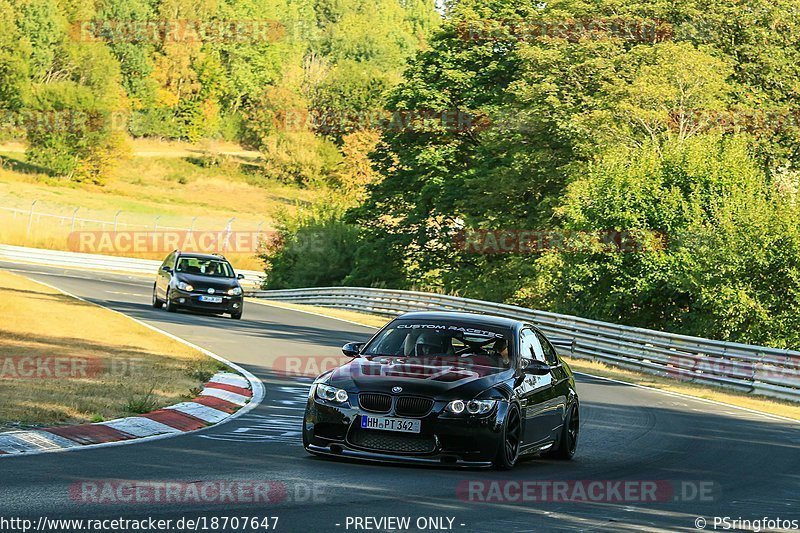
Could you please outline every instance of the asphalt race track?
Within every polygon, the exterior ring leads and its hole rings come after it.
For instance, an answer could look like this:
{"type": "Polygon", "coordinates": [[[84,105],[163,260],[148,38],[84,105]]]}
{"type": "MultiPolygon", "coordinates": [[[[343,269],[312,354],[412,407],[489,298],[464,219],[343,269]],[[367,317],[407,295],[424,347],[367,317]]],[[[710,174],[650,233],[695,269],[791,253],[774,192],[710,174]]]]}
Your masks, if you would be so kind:
{"type": "Polygon", "coordinates": [[[446,517],[441,526],[421,529],[478,532],[572,530],[694,530],[697,517],[707,518],[709,531],[714,517],[800,519],[800,425],[717,405],[584,376],[578,381],[582,404],[582,424],[578,454],[573,462],[534,460],[522,462],[511,472],[377,465],[321,459],[306,454],[300,442],[300,425],[309,379],[280,377],[273,372],[277,358],[285,356],[339,356],[342,343],[367,338],[372,330],[351,323],[262,305],[248,304],[242,321],[152,309],[150,305],[151,284],[125,276],[90,273],[0,263],[0,267],[24,274],[146,322],[214,352],[246,368],[264,382],[267,395],[260,406],[233,421],[202,432],[152,442],[0,460],[0,515],[8,517],[175,519],[218,516],[279,517],[276,531],[355,531],[354,517],[411,517],[411,531],[417,531],[417,518],[446,517]],[[76,502],[69,491],[78,482],[115,480],[196,481],[269,480],[285,486],[285,497],[274,503],[96,503],[76,502]],[[688,488],[686,494],[672,494],[655,502],[621,501],[600,502],[472,501],[457,492],[468,480],[566,481],[610,480],[655,481],[688,488]],[[691,494],[697,486],[714,488],[703,497],[691,494]]]}

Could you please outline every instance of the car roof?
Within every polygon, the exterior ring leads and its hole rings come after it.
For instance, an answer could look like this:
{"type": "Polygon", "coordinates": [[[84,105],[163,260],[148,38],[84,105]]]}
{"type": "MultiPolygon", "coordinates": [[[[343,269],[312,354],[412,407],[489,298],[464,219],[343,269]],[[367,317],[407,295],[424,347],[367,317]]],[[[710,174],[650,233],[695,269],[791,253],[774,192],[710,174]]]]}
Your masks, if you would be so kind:
{"type": "Polygon", "coordinates": [[[185,257],[201,259],[208,260],[219,260],[227,262],[227,260],[224,256],[220,255],[213,254],[193,253],[183,253],[179,252],[178,257],[185,257]]]}
{"type": "Polygon", "coordinates": [[[453,321],[465,324],[476,325],[488,325],[515,329],[523,326],[525,324],[518,320],[490,315],[473,313],[442,311],[419,311],[417,312],[410,312],[397,317],[397,319],[431,320],[444,321],[453,321]]]}

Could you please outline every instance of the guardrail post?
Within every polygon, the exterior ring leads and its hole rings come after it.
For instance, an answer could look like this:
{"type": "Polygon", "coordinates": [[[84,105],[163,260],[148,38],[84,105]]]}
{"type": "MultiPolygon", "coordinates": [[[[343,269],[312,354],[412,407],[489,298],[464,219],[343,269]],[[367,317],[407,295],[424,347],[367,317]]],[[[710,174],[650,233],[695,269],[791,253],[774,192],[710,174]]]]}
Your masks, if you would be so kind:
{"type": "Polygon", "coordinates": [[[115,215],[114,218],[114,228],[113,230],[115,234],[117,232],[118,224],[118,218],[119,216],[122,212],[122,210],[118,210],[115,215]]]}
{"type": "Polygon", "coordinates": [[[76,220],[76,216],[79,209],[79,207],[76,207],[73,212],[72,214],[71,221],[71,225],[70,232],[73,232],[74,230],[76,220]]]}
{"type": "Polygon", "coordinates": [[[30,236],[32,225],[34,212],[34,208],[38,200],[34,200],[31,204],[28,223],[26,233],[27,236],[30,236]]]}
{"type": "Polygon", "coordinates": [[[225,239],[223,245],[223,253],[226,253],[228,248],[228,244],[232,230],[232,224],[236,219],[235,217],[230,219],[227,223],[225,231],[226,232],[225,239]]]}

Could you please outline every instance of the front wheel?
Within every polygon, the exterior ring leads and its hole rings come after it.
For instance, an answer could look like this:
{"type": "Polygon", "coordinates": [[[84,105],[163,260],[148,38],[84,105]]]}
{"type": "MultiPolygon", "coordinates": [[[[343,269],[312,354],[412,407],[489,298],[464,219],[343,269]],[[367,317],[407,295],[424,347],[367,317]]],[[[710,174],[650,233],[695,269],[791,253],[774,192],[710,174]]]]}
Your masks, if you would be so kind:
{"type": "Polygon", "coordinates": [[[164,302],[157,297],[157,290],[155,284],[153,288],[152,300],[152,304],[153,308],[159,309],[163,307],[164,302]]]}
{"type": "Polygon", "coordinates": [[[519,409],[516,405],[511,405],[507,414],[502,433],[502,438],[500,447],[497,457],[494,462],[495,466],[498,470],[508,470],[514,467],[519,457],[519,448],[521,437],[521,431],[522,427],[519,409]]]}
{"type": "Polygon", "coordinates": [[[171,298],[168,293],[167,295],[166,306],[165,306],[167,311],[170,312],[174,312],[177,310],[177,306],[172,302],[171,298]]]}
{"type": "Polygon", "coordinates": [[[576,453],[580,422],[578,403],[575,403],[569,410],[564,422],[558,444],[558,447],[544,454],[544,457],[561,460],[571,460],[576,453]]]}
{"type": "Polygon", "coordinates": [[[242,317],[243,312],[241,309],[240,311],[231,313],[231,319],[238,320],[240,320],[242,317]]]}

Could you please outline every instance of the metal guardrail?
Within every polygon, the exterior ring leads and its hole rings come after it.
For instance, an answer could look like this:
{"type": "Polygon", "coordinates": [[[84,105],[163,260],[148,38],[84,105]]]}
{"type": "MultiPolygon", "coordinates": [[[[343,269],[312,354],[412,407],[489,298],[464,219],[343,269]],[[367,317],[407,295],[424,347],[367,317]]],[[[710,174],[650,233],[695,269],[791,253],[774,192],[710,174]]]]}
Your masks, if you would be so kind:
{"type": "Polygon", "coordinates": [[[800,352],[706,339],[608,323],[484,301],[420,292],[361,288],[336,287],[250,292],[250,296],[271,300],[344,309],[392,317],[409,311],[446,310],[488,314],[532,322],[549,335],[574,341],[574,356],[675,379],[776,398],[800,401],[800,352]]]}
{"type": "MultiPolygon", "coordinates": [[[[619,325],[484,301],[421,292],[343,287],[265,291],[259,290],[264,276],[262,272],[239,270],[246,277],[242,284],[248,296],[304,304],[346,309],[385,316],[395,316],[404,312],[426,310],[448,310],[489,314],[532,322],[549,335],[574,342],[573,356],[685,381],[694,382],[776,398],[800,401],[800,352],[699,338],[619,325]]],[[[160,265],[160,261],[20,247],[0,244],[0,260],[21,263],[146,275],[154,275],[160,265]]]]}
{"type": "MultiPolygon", "coordinates": [[[[161,261],[143,259],[50,250],[4,245],[0,244],[0,260],[15,262],[67,268],[75,268],[155,276],[161,264],[161,261]]],[[[245,290],[253,290],[261,287],[264,274],[258,271],[236,270],[236,274],[242,274],[246,277],[241,283],[245,290]]]]}

